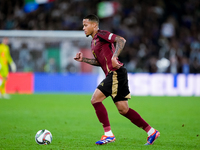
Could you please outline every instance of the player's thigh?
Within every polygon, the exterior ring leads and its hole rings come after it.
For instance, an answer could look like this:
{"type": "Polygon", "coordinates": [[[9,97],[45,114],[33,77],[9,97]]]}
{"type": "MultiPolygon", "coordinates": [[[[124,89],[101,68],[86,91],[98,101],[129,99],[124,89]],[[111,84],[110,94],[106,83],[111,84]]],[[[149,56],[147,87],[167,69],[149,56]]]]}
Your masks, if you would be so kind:
{"type": "Polygon", "coordinates": [[[0,71],[0,74],[3,79],[7,79],[9,71],[8,68],[4,67],[2,67],[0,71]]]}
{"type": "Polygon", "coordinates": [[[107,97],[97,88],[93,94],[92,98],[91,99],[91,103],[93,104],[99,102],[101,102],[107,97]]]}
{"type": "Polygon", "coordinates": [[[127,113],[129,109],[128,103],[127,99],[126,101],[119,101],[115,102],[115,104],[119,112],[119,113],[123,115],[127,113]]]}

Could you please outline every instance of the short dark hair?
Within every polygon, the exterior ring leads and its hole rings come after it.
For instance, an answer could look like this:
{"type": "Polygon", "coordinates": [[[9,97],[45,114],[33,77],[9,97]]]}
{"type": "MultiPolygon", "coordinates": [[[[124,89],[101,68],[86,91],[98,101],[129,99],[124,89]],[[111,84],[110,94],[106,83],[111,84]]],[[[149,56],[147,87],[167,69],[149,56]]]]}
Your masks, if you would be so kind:
{"type": "Polygon", "coordinates": [[[94,21],[98,23],[99,25],[99,19],[96,15],[92,14],[89,14],[91,15],[87,15],[87,16],[83,18],[85,19],[89,19],[89,21],[94,21]]]}

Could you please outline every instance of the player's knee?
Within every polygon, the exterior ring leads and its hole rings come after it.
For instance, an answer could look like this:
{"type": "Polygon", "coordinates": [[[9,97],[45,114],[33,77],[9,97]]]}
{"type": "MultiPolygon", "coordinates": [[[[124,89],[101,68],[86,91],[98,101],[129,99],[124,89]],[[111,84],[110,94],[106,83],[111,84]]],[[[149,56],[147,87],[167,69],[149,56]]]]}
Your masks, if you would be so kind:
{"type": "Polygon", "coordinates": [[[98,102],[102,102],[96,97],[94,95],[91,99],[91,104],[94,104],[98,102]]]}
{"type": "Polygon", "coordinates": [[[91,99],[91,103],[93,104],[98,102],[102,102],[106,97],[103,93],[98,90],[93,94],[93,95],[91,99]]]}
{"type": "Polygon", "coordinates": [[[93,97],[91,100],[91,104],[97,103],[96,102],[96,101],[93,97]]]}
{"type": "Polygon", "coordinates": [[[127,109],[118,109],[118,111],[121,115],[125,115],[128,111],[127,109]]]}
{"type": "Polygon", "coordinates": [[[124,101],[118,101],[120,102],[116,102],[115,104],[117,108],[119,113],[122,115],[128,114],[127,113],[129,109],[128,104],[128,103],[124,101]]]}

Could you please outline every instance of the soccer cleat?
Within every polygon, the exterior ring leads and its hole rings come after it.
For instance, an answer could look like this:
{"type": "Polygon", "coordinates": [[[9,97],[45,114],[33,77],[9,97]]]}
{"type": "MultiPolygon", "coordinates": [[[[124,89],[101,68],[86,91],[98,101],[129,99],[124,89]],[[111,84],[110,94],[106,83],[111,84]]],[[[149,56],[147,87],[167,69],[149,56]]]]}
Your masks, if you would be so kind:
{"type": "Polygon", "coordinates": [[[10,95],[6,94],[2,94],[1,97],[5,99],[10,99],[10,95]]]}
{"type": "Polygon", "coordinates": [[[160,136],[160,132],[156,130],[154,130],[156,131],[147,138],[147,143],[144,145],[152,145],[156,139],[160,136]]]}
{"type": "Polygon", "coordinates": [[[114,142],[115,140],[115,136],[114,135],[112,136],[108,136],[104,135],[100,138],[102,139],[96,142],[97,146],[98,145],[108,144],[106,143],[114,142]]]}

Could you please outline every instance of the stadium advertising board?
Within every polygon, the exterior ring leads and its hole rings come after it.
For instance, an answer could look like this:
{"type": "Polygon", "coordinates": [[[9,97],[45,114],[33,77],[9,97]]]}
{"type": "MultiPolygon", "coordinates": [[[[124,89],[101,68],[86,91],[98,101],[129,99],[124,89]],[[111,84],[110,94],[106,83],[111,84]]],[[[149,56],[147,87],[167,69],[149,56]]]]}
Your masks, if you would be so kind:
{"type": "Polygon", "coordinates": [[[34,74],[32,73],[9,73],[8,80],[6,85],[6,89],[7,93],[20,93],[24,94],[24,93],[28,94],[32,94],[34,90],[34,74]]]}
{"type": "MultiPolygon", "coordinates": [[[[195,75],[193,74],[187,74],[189,75],[181,74],[176,75],[170,74],[153,74],[141,73],[138,73],[134,74],[128,74],[129,82],[129,86],[131,94],[132,95],[145,96],[149,95],[156,96],[200,96],[200,74],[195,75]]],[[[99,77],[98,82],[101,81],[102,77],[99,77]]]]}
{"type": "MultiPolygon", "coordinates": [[[[8,93],[50,93],[54,92],[61,93],[92,93],[100,82],[101,82],[105,75],[83,74],[52,74],[34,73],[36,74],[28,73],[10,73],[9,76],[7,86],[6,88],[8,93]]],[[[131,95],[145,96],[149,95],[156,96],[200,96],[200,74],[187,74],[189,75],[181,74],[176,75],[170,74],[152,74],[142,73],[130,74],[129,72],[128,76],[129,80],[129,84],[131,95]]]]}

